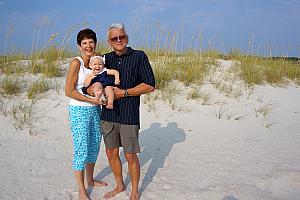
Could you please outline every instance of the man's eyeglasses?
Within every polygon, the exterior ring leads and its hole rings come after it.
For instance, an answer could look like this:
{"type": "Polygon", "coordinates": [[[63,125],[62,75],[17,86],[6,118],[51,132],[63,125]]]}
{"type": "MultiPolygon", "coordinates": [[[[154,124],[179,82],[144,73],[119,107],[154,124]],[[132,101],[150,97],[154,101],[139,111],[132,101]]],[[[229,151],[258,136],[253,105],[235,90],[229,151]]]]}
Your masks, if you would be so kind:
{"type": "Polygon", "coordinates": [[[115,43],[119,41],[123,41],[127,39],[127,35],[122,35],[118,36],[115,37],[111,38],[110,37],[110,41],[115,43]]]}

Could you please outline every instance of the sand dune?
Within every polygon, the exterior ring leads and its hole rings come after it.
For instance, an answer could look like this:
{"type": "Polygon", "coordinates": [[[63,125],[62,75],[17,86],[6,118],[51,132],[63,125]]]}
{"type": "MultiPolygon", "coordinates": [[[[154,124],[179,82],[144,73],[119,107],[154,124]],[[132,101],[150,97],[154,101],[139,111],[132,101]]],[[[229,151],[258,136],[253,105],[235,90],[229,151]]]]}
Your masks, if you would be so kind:
{"type": "MultiPolygon", "coordinates": [[[[236,98],[226,95],[208,81],[199,89],[211,93],[209,101],[205,102],[198,100],[186,100],[186,94],[189,89],[177,82],[180,93],[173,96],[173,106],[162,100],[149,101],[145,95],[141,105],[141,123],[140,142],[142,150],[140,155],[141,171],[140,191],[144,200],[160,199],[179,200],[187,199],[212,200],[265,200],[274,199],[295,200],[300,198],[300,122],[300,88],[291,84],[285,87],[257,86],[252,90],[242,87],[238,80],[231,83],[241,88],[242,94],[236,98]]],[[[15,130],[11,116],[0,115],[0,199],[24,199],[77,199],[77,189],[72,170],[72,144],[68,121],[68,99],[63,95],[64,77],[55,79],[61,84],[58,91],[52,90],[40,95],[39,99],[33,104],[31,125],[23,130],[15,130]]],[[[102,142],[99,158],[96,165],[95,174],[97,178],[108,182],[109,186],[105,188],[88,188],[92,199],[101,199],[103,195],[114,187],[114,179],[107,162],[102,142]]],[[[126,163],[121,152],[127,190],[113,199],[128,199],[130,185],[126,163]]],[[[221,61],[220,72],[231,66],[230,61],[221,61]]],[[[222,73],[215,73],[215,79],[222,80],[222,73]]],[[[16,100],[12,98],[3,100],[7,102],[16,100]]],[[[158,91],[151,96],[158,95],[158,91]]]]}

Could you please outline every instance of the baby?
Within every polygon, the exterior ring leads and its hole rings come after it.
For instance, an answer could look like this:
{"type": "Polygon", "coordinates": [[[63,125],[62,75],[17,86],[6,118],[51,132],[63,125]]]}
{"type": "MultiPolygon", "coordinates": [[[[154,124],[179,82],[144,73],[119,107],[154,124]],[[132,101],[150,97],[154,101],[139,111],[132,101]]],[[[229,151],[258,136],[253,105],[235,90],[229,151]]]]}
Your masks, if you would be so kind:
{"type": "Polygon", "coordinates": [[[105,96],[107,97],[107,104],[106,108],[111,109],[113,109],[114,93],[112,85],[119,85],[120,83],[119,74],[118,70],[108,69],[104,67],[105,61],[105,57],[97,56],[92,56],[90,59],[89,67],[93,70],[92,71],[87,77],[84,82],[84,87],[86,88],[90,86],[90,85],[94,85],[94,91],[95,97],[98,101],[101,97],[102,100],[106,101],[105,96]],[[110,75],[114,75],[114,78],[111,76],[110,75]]]}

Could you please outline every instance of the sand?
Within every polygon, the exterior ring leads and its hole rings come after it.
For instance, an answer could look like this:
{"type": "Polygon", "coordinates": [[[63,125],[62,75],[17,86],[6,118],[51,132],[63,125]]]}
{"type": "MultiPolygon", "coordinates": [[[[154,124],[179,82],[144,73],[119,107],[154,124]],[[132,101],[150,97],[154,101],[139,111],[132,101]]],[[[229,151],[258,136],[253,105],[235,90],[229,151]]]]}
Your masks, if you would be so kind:
{"type": "MultiPolygon", "coordinates": [[[[141,154],[139,154],[141,166],[140,192],[143,200],[161,199],[178,200],[202,199],[207,200],[266,200],[270,199],[295,200],[300,199],[300,88],[290,83],[282,87],[266,85],[257,86],[252,89],[241,87],[237,89],[242,91],[239,97],[232,97],[232,93],[226,93],[215,86],[214,82],[208,80],[199,90],[210,92],[210,99],[204,103],[200,100],[187,100],[186,95],[191,88],[178,83],[174,83],[180,92],[172,98],[172,105],[161,99],[153,101],[148,99],[160,94],[158,90],[150,96],[144,96],[141,105],[141,125],[140,136],[141,154]]],[[[17,199],[23,200],[36,199],[77,199],[77,188],[72,169],[72,140],[69,127],[68,116],[68,99],[64,94],[64,77],[56,79],[59,84],[59,88],[40,95],[33,105],[31,124],[22,130],[16,130],[11,116],[0,115],[0,199],[6,200],[17,199]]],[[[102,141],[99,157],[95,169],[95,175],[97,179],[107,181],[109,186],[101,188],[88,188],[91,199],[101,199],[106,192],[114,188],[114,178],[109,168],[102,141]]],[[[130,192],[130,182],[126,162],[121,151],[126,190],[113,199],[119,200],[128,199],[130,192]]],[[[220,61],[219,72],[226,71],[233,64],[229,61],[220,61]]],[[[6,97],[5,102],[15,101],[24,97],[22,95],[18,97],[6,97]]],[[[221,73],[215,73],[214,80],[222,80],[221,73]]],[[[231,83],[238,86],[242,85],[237,79],[231,83]]]]}

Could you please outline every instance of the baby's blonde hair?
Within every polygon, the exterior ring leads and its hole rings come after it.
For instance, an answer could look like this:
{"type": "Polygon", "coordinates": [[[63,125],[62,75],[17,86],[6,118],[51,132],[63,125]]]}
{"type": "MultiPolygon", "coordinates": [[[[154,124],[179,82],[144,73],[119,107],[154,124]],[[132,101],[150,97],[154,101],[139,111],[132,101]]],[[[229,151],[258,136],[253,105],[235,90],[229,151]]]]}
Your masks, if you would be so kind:
{"type": "Polygon", "coordinates": [[[105,65],[105,57],[103,56],[104,57],[98,56],[93,56],[90,58],[90,62],[91,64],[92,60],[97,58],[102,59],[102,60],[105,65]]]}

